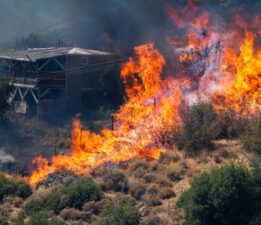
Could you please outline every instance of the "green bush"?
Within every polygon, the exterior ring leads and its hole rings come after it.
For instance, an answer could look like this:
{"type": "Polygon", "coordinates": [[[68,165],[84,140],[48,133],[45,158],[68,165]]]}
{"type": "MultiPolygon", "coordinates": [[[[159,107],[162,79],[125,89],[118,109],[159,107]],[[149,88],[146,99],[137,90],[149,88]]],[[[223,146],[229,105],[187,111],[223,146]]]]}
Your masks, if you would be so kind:
{"type": "Polygon", "coordinates": [[[256,125],[254,127],[252,132],[241,137],[241,141],[246,151],[252,151],[258,153],[260,156],[261,154],[261,120],[260,118],[256,125]]]}
{"type": "Polygon", "coordinates": [[[101,214],[100,219],[97,225],[136,225],[140,224],[140,215],[138,209],[133,205],[129,202],[125,200],[120,200],[113,204],[114,205],[109,208],[105,209],[101,214]]]}
{"type": "Polygon", "coordinates": [[[0,201],[2,201],[4,196],[11,195],[17,196],[23,198],[25,198],[31,195],[32,191],[30,186],[26,183],[25,182],[14,177],[8,177],[3,174],[0,173],[0,201]]]}
{"type": "Polygon", "coordinates": [[[242,225],[248,224],[251,219],[257,211],[261,212],[260,208],[261,206],[261,169],[257,169],[253,172],[248,171],[247,169],[241,166],[229,165],[219,169],[216,169],[209,173],[203,173],[193,181],[191,187],[187,191],[182,194],[177,203],[177,205],[183,209],[185,213],[186,224],[191,225],[211,225],[216,224],[229,225],[233,224],[242,225]]]}
{"type": "Polygon", "coordinates": [[[212,149],[213,145],[212,141],[216,139],[220,132],[220,126],[218,121],[218,117],[211,104],[205,103],[201,103],[194,105],[189,109],[184,118],[184,124],[183,129],[180,134],[176,135],[176,141],[178,148],[186,150],[188,153],[193,154],[205,149],[212,149]]]}
{"type": "Polygon", "coordinates": [[[53,210],[57,214],[63,209],[67,207],[81,209],[85,202],[90,201],[95,201],[100,200],[101,196],[100,190],[93,180],[89,178],[79,178],[74,182],[67,186],[62,188],[58,191],[50,194],[46,196],[41,199],[33,199],[26,204],[25,208],[27,215],[31,215],[41,211],[48,210],[53,210]]]}
{"type": "Polygon", "coordinates": [[[0,225],[8,225],[7,221],[7,217],[4,215],[0,214],[0,225]]]}

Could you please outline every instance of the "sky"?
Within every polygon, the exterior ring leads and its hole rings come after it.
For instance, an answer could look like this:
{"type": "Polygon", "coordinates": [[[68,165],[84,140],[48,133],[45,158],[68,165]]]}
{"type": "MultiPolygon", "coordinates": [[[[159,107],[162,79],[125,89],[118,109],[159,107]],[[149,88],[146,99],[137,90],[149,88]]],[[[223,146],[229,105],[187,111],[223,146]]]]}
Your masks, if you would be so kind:
{"type": "MultiPolygon", "coordinates": [[[[55,39],[63,39],[66,43],[82,47],[106,50],[127,49],[139,44],[153,41],[161,44],[170,31],[174,29],[172,24],[162,4],[163,0],[0,0],[0,26],[1,30],[0,45],[5,45],[12,46],[16,39],[26,36],[31,32],[48,37],[50,36],[55,39]]],[[[235,5],[242,3],[249,5],[256,4],[259,0],[227,0],[229,5],[235,5]]],[[[185,0],[164,0],[176,5],[184,5],[185,0]]],[[[213,6],[217,0],[209,0],[213,6]]],[[[225,11],[223,6],[216,10],[225,11]]]]}

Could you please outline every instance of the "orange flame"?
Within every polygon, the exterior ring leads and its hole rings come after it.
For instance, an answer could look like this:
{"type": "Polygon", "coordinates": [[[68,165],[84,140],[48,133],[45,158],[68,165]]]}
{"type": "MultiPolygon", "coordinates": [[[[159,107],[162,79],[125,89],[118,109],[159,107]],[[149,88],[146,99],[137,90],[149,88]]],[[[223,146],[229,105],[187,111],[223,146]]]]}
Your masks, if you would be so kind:
{"type": "MultiPolygon", "coordinates": [[[[77,118],[73,123],[74,127],[72,133],[72,149],[70,155],[64,155],[54,156],[49,163],[46,158],[38,157],[32,162],[37,166],[29,179],[30,184],[34,186],[54,172],[60,170],[71,170],[78,174],[85,174],[106,163],[119,163],[134,158],[142,157],[156,159],[164,149],[159,136],[170,132],[174,129],[179,129],[182,123],[179,113],[182,103],[191,104],[202,100],[212,102],[217,110],[221,111],[233,109],[238,115],[248,116],[261,114],[261,51],[254,48],[255,35],[247,29],[247,23],[240,22],[240,26],[245,28],[245,39],[240,39],[244,36],[233,30],[227,34],[219,35],[218,28],[212,25],[211,14],[205,12],[201,13],[190,0],[188,7],[181,11],[173,9],[166,1],[165,6],[171,17],[178,27],[187,31],[187,41],[178,42],[169,38],[170,45],[178,45],[175,51],[179,53],[177,60],[190,70],[183,72],[182,76],[170,76],[164,81],[161,76],[166,61],[153,44],[142,45],[135,48],[135,57],[130,58],[128,62],[122,67],[121,76],[126,89],[128,100],[113,116],[115,120],[115,130],[104,129],[99,135],[83,129],[80,122],[77,118]],[[232,44],[244,43],[237,49],[232,44]]],[[[260,19],[255,17],[255,23],[258,27],[256,34],[260,35],[260,19]]]]}
{"type": "Polygon", "coordinates": [[[217,109],[224,110],[227,108],[229,108],[240,114],[244,116],[249,116],[259,114],[261,111],[261,51],[254,53],[254,36],[251,32],[247,31],[243,45],[240,48],[240,53],[238,56],[233,49],[226,49],[224,56],[224,63],[222,66],[224,72],[224,76],[221,81],[221,83],[230,83],[227,81],[232,80],[231,85],[226,89],[224,93],[219,93],[214,97],[214,101],[217,109]]]}
{"type": "Polygon", "coordinates": [[[74,128],[72,132],[72,151],[70,156],[54,156],[49,164],[45,158],[39,157],[33,161],[37,168],[32,174],[29,181],[32,186],[47,178],[49,174],[62,169],[72,170],[77,174],[84,174],[89,173],[95,168],[109,162],[117,163],[125,161],[132,158],[143,157],[157,159],[163,150],[161,143],[157,139],[157,135],[163,132],[169,132],[174,126],[178,128],[180,124],[179,109],[182,98],[182,94],[177,83],[172,80],[162,80],[161,75],[165,60],[163,56],[155,49],[153,44],[139,46],[135,48],[136,57],[130,58],[128,62],[122,68],[121,74],[129,99],[114,116],[116,127],[114,131],[106,129],[103,130],[100,135],[91,132],[87,130],[82,130],[80,120],[74,120],[74,128]]]}

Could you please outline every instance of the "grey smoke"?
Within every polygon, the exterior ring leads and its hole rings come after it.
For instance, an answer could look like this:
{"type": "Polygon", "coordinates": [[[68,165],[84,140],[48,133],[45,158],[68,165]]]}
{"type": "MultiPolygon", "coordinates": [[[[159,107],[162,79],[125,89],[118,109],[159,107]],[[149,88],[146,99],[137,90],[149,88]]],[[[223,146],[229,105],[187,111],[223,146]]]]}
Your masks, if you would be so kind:
{"type": "MultiPolygon", "coordinates": [[[[136,45],[147,42],[154,41],[159,46],[164,46],[166,36],[175,34],[176,32],[163,6],[162,0],[7,0],[0,0],[0,28],[1,32],[0,41],[1,47],[6,46],[11,46],[15,39],[22,37],[32,32],[45,36],[62,39],[67,43],[76,45],[80,47],[118,51],[123,50],[130,51],[136,45]]],[[[214,8],[217,12],[226,13],[228,6],[236,6],[241,3],[257,12],[260,7],[256,5],[261,2],[257,0],[226,0],[226,6],[221,6],[218,4],[219,0],[209,0],[210,3],[204,7],[214,8]]],[[[187,0],[164,0],[169,2],[176,7],[184,6],[187,0]]],[[[245,11],[251,14],[251,9],[245,11]]]]}
{"type": "Polygon", "coordinates": [[[0,149],[0,164],[4,163],[15,162],[15,160],[13,156],[7,153],[2,149],[0,149]]]}

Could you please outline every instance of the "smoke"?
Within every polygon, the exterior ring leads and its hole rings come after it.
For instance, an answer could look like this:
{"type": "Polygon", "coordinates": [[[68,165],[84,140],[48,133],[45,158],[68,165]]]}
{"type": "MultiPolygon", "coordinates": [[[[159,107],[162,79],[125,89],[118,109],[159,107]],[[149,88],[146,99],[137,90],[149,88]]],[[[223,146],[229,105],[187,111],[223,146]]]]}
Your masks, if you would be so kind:
{"type": "MultiPolygon", "coordinates": [[[[144,43],[154,41],[158,47],[164,46],[166,36],[171,32],[176,32],[164,7],[163,1],[157,0],[131,0],[127,1],[117,0],[76,0],[72,1],[68,0],[29,0],[25,1],[13,0],[0,0],[1,5],[0,12],[0,17],[1,39],[2,47],[6,45],[10,46],[16,39],[25,36],[31,32],[55,39],[63,39],[66,43],[76,45],[81,47],[99,49],[128,52],[135,46],[144,43]]],[[[259,1],[241,0],[231,0],[221,1],[217,0],[201,1],[196,1],[202,6],[218,12],[226,17],[230,16],[228,12],[231,8],[236,6],[240,3],[250,9],[244,11],[250,14],[254,10],[257,12],[260,6],[257,7],[259,1]],[[203,4],[200,2],[209,2],[203,4]]],[[[168,0],[168,2],[176,7],[184,7],[187,1],[183,0],[176,1],[168,0]]]]}
{"type": "Polygon", "coordinates": [[[5,149],[0,148],[0,165],[4,163],[16,162],[15,161],[15,160],[13,156],[9,154],[8,154],[3,150],[5,149]]]}

